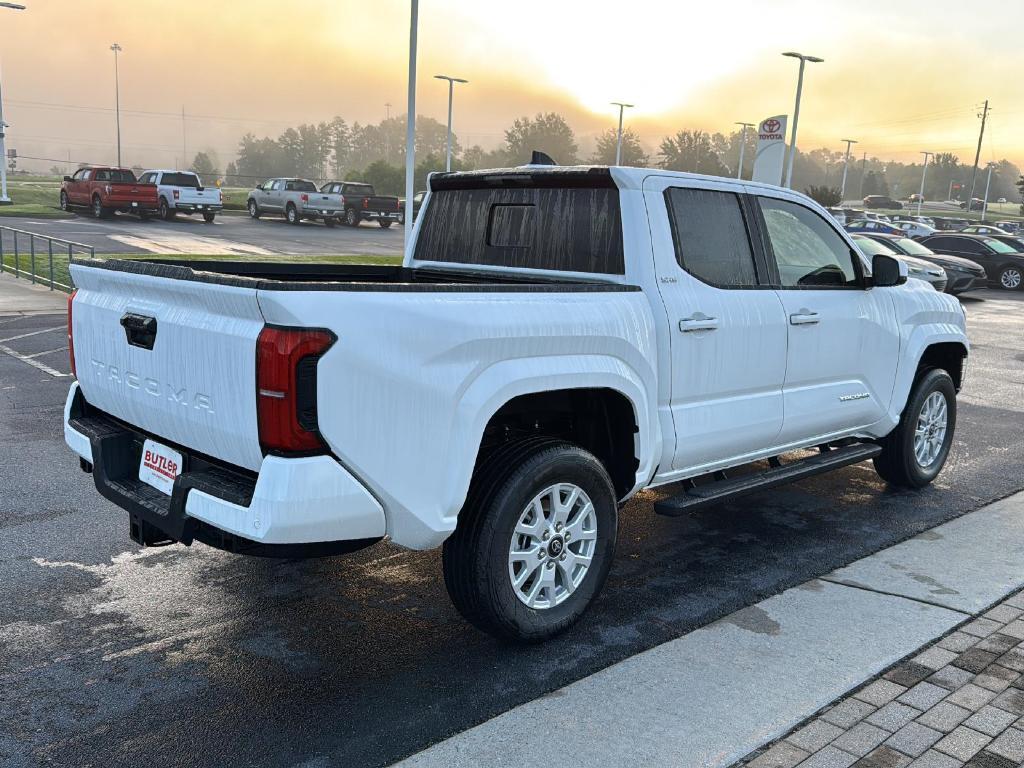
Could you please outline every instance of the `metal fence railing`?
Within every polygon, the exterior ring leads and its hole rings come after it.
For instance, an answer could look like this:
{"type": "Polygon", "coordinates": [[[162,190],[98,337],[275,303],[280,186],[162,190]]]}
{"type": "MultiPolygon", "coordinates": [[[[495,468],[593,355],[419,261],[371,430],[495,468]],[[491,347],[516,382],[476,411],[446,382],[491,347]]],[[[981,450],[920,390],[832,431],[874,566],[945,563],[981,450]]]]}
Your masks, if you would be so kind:
{"type": "Polygon", "coordinates": [[[51,290],[58,289],[70,292],[72,288],[68,266],[73,263],[76,255],[95,258],[95,250],[93,246],[0,225],[0,273],[10,272],[17,278],[30,279],[33,284],[38,283],[48,285],[51,290]]]}

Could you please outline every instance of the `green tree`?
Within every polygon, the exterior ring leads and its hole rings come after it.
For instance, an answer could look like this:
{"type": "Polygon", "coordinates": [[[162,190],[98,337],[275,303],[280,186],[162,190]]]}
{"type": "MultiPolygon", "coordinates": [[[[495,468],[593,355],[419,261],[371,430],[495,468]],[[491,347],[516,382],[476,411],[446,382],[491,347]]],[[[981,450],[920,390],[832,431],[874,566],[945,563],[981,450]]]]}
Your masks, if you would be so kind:
{"type": "Polygon", "coordinates": [[[203,179],[207,178],[212,181],[217,174],[215,164],[208,153],[200,151],[195,156],[189,168],[203,179]]]}
{"type": "Polygon", "coordinates": [[[659,151],[661,158],[659,165],[664,169],[720,176],[730,175],[728,170],[714,150],[711,135],[706,132],[697,130],[680,130],[675,135],[663,138],[659,151]]]}
{"type": "Polygon", "coordinates": [[[840,189],[822,185],[812,185],[805,189],[805,194],[816,202],[825,207],[833,207],[838,206],[841,202],[840,189]]]}
{"type": "Polygon", "coordinates": [[[391,165],[383,160],[377,160],[372,163],[361,173],[351,174],[352,178],[372,185],[378,194],[393,195],[402,195],[404,191],[404,185],[405,177],[403,168],[391,165]]]}
{"type": "Polygon", "coordinates": [[[863,189],[863,194],[865,197],[871,195],[889,195],[889,186],[885,174],[874,170],[869,170],[864,178],[863,189]]]}
{"type": "MultiPolygon", "coordinates": [[[[640,143],[639,138],[633,130],[627,128],[623,133],[622,142],[621,165],[635,167],[646,167],[648,163],[648,157],[640,143]]],[[[593,163],[603,165],[615,165],[615,160],[618,136],[616,128],[610,128],[598,135],[597,140],[596,150],[592,158],[593,163]]]]}
{"type": "Polygon", "coordinates": [[[462,154],[461,164],[463,169],[467,170],[501,168],[511,165],[503,148],[488,151],[477,145],[473,145],[465,150],[462,154]]]}
{"type": "Polygon", "coordinates": [[[544,151],[561,165],[572,165],[578,163],[578,148],[573,131],[563,117],[554,112],[539,113],[532,119],[527,116],[519,118],[505,132],[505,154],[510,165],[521,165],[529,162],[534,150],[544,151]]]}

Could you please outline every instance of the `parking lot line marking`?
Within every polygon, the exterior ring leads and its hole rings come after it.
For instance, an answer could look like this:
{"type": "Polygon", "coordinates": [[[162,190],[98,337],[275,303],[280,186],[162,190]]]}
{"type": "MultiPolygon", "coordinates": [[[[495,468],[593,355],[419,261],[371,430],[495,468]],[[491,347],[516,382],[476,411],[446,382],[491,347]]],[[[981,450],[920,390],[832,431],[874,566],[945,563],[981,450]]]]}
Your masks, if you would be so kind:
{"type": "Polygon", "coordinates": [[[31,359],[47,355],[52,353],[65,351],[69,348],[66,346],[59,347],[49,350],[26,355],[24,355],[24,359],[31,359]]]}
{"type": "Polygon", "coordinates": [[[0,344],[47,333],[60,330],[66,330],[67,326],[62,324],[61,326],[29,332],[2,339],[0,339],[0,344]]]}
{"type": "Polygon", "coordinates": [[[0,352],[20,360],[54,377],[59,378],[69,377],[73,374],[61,372],[42,363],[18,352],[0,343],[0,352]]]}

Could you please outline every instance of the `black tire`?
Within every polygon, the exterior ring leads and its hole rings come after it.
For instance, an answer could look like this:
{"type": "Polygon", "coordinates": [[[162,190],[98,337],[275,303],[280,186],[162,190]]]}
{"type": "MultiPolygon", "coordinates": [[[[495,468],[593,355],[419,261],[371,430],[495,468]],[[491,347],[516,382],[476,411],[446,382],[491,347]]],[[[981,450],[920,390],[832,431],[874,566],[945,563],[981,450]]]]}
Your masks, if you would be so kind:
{"type": "Polygon", "coordinates": [[[150,218],[150,213],[147,211],[140,211],[138,215],[141,222],[142,221],[148,221],[150,218]]]}
{"type": "Polygon", "coordinates": [[[956,420],[956,393],[954,384],[948,373],[941,369],[930,369],[919,374],[914,384],[898,425],[893,431],[879,442],[883,450],[874,460],[875,469],[882,478],[894,485],[912,488],[920,488],[932,482],[942,469],[947,458],[955,430],[956,420]],[[935,392],[940,392],[945,400],[947,418],[944,437],[937,456],[926,466],[922,466],[917,459],[915,452],[915,434],[923,407],[927,398],[935,392]]]}
{"type": "MultiPolygon", "coordinates": [[[[535,438],[507,444],[478,464],[455,533],[443,544],[443,576],[451,599],[460,614],[478,628],[501,639],[522,642],[540,642],[565,630],[581,617],[602,588],[613,558],[617,528],[617,502],[607,471],[593,455],[574,445],[551,439],[535,438]],[[593,503],[597,530],[590,565],[573,591],[552,607],[532,608],[518,597],[510,577],[509,550],[521,515],[533,498],[553,484],[570,482],[584,491],[593,503]]],[[[543,575],[545,567],[557,568],[556,555],[531,573],[543,575]]],[[[554,535],[544,547],[553,547],[555,537],[561,540],[558,551],[573,545],[554,535]]]]}
{"type": "Polygon", "coordinates": [[[397,223],[402,226],[404,226],[405,222],[405,216],[404,212],[399,212],[397,219],[397,223]]]}
{"type": "Polygon", "coordinates": [[[164,221],[173,221],[176,216],[176,211],[170,207],[166,199],[161,197],[159,201],[159,217],[164,221]]]}
{"type": "Polygon", "coordinates": [[[93,218],[99,219],[106,218],[108,213],[107,209],[102,206],[101,198],[97,195],[94,195],[92,199],[91,210],[93,218]]]}
{"type": "Polygon", "coordinates": [[[216,216],[216,212],[204,212],[203,215],[204,222],[209,223],[214,223],[216,216]]]}
{"type": "Polygon", "coordinates": [[[390,220],[379,219],[378,222],[379,226],[384,229],[390,228],[393,222],[390,220]]]}
{"type": "Polygon", "coordinates": [[[259,219],[261,215],[258,205],[255,199],[250,199],[247,204],[249,214],[252,219],[259,219]]]}
{"type": "Polygon", "coordinates": [[[289,202],[286,207],[285,214],[286,219],[289,224],[296,225],[301,224],[301,218],[295,205],[289,202]]]}
{"type": "Polygon", "coordinates": [[[361,220],[360,214],[353,208],[348,208],[345,213],[345,225],[352,227],[357,227],[361,220]]]}
{"type": "Polygon", "coordinates": [[[329,228],[334,228],[336,224],[336,220],[332,217],[325,217],[324,222],[325,226],[329,228]]]}
{"type": "Polygon", "coordinates": [[[1016,265],[1008,265],[1001,268],[998,277],[998,284],[1000,288],[1008,290],[1024,290],[1024,269],[1016,265]]]}
{"type": "Polygon", "coordinates": [[[66,212],[70,211],[70,206],[68,198],[66,192],[62,190],[60,193],[60,203],[59,203],[61,210],[66,212]]]}

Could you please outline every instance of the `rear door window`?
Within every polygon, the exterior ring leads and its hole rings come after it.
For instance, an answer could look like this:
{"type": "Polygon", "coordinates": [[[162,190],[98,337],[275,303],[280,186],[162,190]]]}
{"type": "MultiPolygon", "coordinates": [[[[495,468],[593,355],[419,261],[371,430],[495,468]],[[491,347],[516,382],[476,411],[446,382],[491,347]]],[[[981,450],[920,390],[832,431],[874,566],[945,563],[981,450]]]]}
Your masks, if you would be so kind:
{"type": "Polygon", "coordinates": [[[515,187],[439,189],[434,191],[417,240],[415,258],[423,261],[591,273],[624,274],[623,240],[618,191],[613,185],[594,187],[524,186],[515,187]]]}
{"type": "Polygon", "coordinates": [[[739,197],[734,193],[711,190],[680,188],[670,188],[665,193],[669,211],[677,260],[682,268],[702,281],[718,287],[728,288],[751,287],[758,284],[753,254],[739,197]]]}

